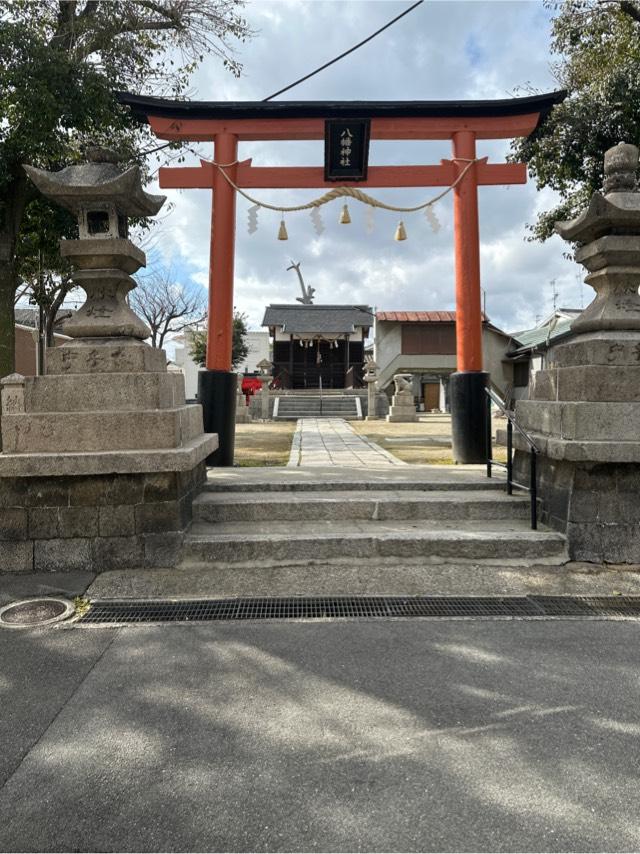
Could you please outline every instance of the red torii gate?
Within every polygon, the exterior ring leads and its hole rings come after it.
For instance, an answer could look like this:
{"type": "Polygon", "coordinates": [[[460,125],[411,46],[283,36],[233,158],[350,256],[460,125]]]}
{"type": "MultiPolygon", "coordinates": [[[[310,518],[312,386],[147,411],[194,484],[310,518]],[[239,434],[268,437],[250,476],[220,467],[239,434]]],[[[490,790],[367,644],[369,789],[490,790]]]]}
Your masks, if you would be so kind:
{"type": "MultiPolygon", "coordinates": [[[[356,186],[365,189],[385,187],[450,187],[476,156],[476,140],[522,137],[532,133],[552,108],[565,97],[564,91],[529,97],[489,101],[392,102],[184,102],[120,93],[119,100],[130,107],[138,118],[148,122],[156,136],[166,140],[213,141],[215,163],[201,161],[200,167],[164,167],[159,170],[160,188],[199,188],[212,190],[207,367],[210,372],[229,373],[231,369],[236,192],[215,164],[226,165],[225,172],[241,189],[326,188],[356,186]],[[370,119],[370,139],[397,140],[452,140],[452,158],[437,165],[371,166],[365,181],[326,181],[323,167],[254,167],[250,159],[238,163],[238,142],[261,140],[324,140],[326,119],[370,119]]],[[[484,429],[486,411],[484,389],[488,376],[483,372],[478,210],[477,186],[526,183],[526,165],[516,163],[488,164],[485,159],[473,163],[453,190],[454,200],[457,370],[452,379],[452,424],[455,459],[460,462],[482,462],[486,456],[484,429]]],[[[208,419],[205,399],[205,421],[222,436],[216,463],[233,464],[233,428],[220,415],[221,408],[233,409],[233,398],[227,390],[217,415],[208,419]]]]}

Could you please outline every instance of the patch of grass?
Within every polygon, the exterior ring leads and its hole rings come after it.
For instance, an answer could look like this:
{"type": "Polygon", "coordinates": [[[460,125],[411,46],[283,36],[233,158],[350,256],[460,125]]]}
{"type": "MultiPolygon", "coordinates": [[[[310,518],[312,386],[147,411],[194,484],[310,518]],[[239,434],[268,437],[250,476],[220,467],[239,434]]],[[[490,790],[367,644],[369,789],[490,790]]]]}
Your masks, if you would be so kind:
{"type": "Polygon", "coordinates": [[[91,606],[90,601],[86,597],[82,596],[76,596],[73,600],[74,612],[74,616],[80,617],[87,613],[91,606]]]}
{"type": "Polygon", "coordinates": [[[293,434],[295,430],[296,422],[275,422],[240,424],[236,425],[235,458],[235,464],[242,467],[267,466],[285,466],[288,462],[293,434]]]}
{"type": "MultiPolygon", "coordinates": [[[[454,465],[451,450],[451,425],[450,416],[444,415],[430,416],[421,421],[410,423],[390,423],[383,420],[371,422],[351,422],[351,426],[359,434],[378,444],[387,451],[406,463],[417,465],[454,465]],[[386,441],[389,439],[403,439],[402,444],[386,441]],[[433,444],[428,443],[430,438],[434,439],[433,444]]],[[[495,461],[506,462],[506,448],[494,445],[493,454],[495,461]]]]}

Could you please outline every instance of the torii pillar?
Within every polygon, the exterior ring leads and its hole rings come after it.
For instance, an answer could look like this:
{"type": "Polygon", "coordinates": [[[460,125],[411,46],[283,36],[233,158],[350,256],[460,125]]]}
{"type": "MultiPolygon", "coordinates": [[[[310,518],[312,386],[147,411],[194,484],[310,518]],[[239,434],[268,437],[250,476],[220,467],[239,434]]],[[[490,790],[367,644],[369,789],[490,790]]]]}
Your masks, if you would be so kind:
{"type": "MultiPolygon", "coordinates": [[[[206,461],[211,465],[232,467],[234,458],[237,397],[237,375],[232,371],[234,270],[235,248],[236,192],[219,169],[215,169],[211,177],[215,202],[211,210],[211,229],[206,370],[198,373],[198,400],[211,401],[213,405],[203,405],[204,431],[218,434],[219,441],[218,448],[206,461]]],[[[214,136],[214,158],[217,163],[234,164],[237,159],[238,139],[235,134],[222,132],[214,136]]],[[[236,177],[237,165],[227,166],[225,172],[233,181],[236,177]]]]}
{"type": "MultiPolygon", "coordinates": [[[[454,461],[464,463],[484,463],[488,457],[487,438],[488,400],[485,390],[489,384],[489,374],[483,370],[483,338],[481,296],[478,202],[478,184],[475,163],[454,189],[454,241],[456,320],[456,372],[451,375],[449,383],[449,396],[452,420],[452,453],[454,461]]],[[[459,131],[452,135],[454,159],[459,168],[476,157],[476,138],[472,131],[459,131]]]]}

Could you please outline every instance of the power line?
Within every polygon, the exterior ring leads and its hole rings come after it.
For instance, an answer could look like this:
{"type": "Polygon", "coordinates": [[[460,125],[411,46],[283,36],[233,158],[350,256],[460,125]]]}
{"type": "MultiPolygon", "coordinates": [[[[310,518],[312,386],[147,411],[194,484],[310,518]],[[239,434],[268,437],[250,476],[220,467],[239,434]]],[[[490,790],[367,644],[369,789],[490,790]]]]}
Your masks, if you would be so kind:
{"type": "Polygon", "coordinates": [[[423,3],[425,0],[419,0],[417,2],[363,40],[333,59],[319,67],[313,71],[297,80],[291,84],[263,99],[264,102],[269,101],[312,77],[342,59],[367,43],[423,3]]]}

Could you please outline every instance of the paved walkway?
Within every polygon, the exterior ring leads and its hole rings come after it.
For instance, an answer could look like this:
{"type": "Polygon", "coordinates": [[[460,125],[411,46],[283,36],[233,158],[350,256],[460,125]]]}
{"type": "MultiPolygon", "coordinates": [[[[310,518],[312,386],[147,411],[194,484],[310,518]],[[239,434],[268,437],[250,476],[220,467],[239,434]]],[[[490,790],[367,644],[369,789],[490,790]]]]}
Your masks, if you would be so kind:
{"type": "Polygon", "coordinates": [[[386,451],[381,447],[356,433],[344,419],[334,418],[303,418],[298,420],[292,444],[288,467],[325,466],[374,467],[401,466],[407,465],[386,451]]]}
{"type": "Polygon", "coordinates": [[[636,851],[640,849],[637,750],[640,695],[639,626],[637,621],[358,620],[341,622],[190,624],[125,628],[0,631],[0,851],[279,852],[636,851]]]}

